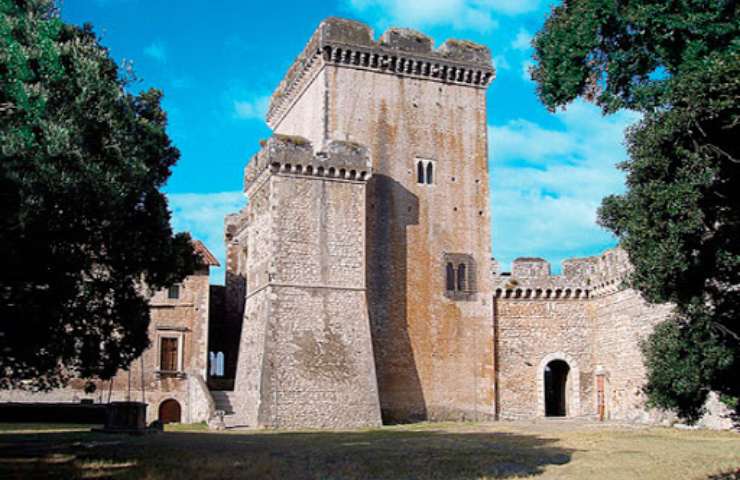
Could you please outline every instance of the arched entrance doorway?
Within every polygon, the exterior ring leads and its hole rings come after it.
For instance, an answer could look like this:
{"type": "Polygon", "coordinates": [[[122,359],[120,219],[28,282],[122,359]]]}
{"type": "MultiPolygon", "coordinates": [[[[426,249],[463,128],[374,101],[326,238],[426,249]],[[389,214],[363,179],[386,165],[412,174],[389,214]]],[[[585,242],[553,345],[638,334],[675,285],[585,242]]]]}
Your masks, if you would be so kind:
{"type": "Polygon", "coordinates": [[[180,405],[175,399],[169,399],[164,401],[160,404],[159,411],[159,419],[163,424],[170,423],[181,423],[181,409],[180,405]]]}
{"type": "Polygon", "coordinates": [[[567,416],[567,394],[568,376],[570,368],[566,362],[558,359],[550,361],[545,367],[544,371],[545,389],[545,416],[567,416]]]}

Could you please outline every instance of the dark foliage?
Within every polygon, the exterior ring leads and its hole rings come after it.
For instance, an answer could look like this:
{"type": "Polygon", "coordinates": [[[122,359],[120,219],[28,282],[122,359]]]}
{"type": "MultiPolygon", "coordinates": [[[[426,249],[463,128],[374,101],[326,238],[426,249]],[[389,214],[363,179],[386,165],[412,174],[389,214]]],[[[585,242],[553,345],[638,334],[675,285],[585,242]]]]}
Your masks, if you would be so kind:
{"type": "Polygon", "coordinates": [[[161,92],[152,89],[135,96],[127,92],[125,78],[89,26],[80,28],[62,23],[50,0],[0,0],[0,263],[0,388],[46,389],[63,384],[70,376],[107,378],[139,356],[148,345],[148,288],[161,288],[180,280],[197,265],[188,234],[172,234],[166,198],[160,191],[179,155],[165,132],[166,117],[160,106],[161,92]]]}
{"type": "Polygon", "coordinates": [[[552,110],[580,97],[593,101],[609,113],[625,107],[643,112],[643,119],[629,129],[626,140],[630,159],[620,166],[627,172],[627,193],[604,198],[598,221],[617,234],[634,267],[629,283],[653,303],[673,302],[677,314],[658,328],[644,346],[648,377],[647,394],[654,405],[675,410],[690,421],[699,417],[708,392],[717,391],[727,403],[737,409],[740,395],[740,345],[740,128],[740,9],[734,0],[642,0],[619,2],[600,0],[574,0],[555,8],[535,41],[537,65],[533,72],[541,100],[552,110]]]}

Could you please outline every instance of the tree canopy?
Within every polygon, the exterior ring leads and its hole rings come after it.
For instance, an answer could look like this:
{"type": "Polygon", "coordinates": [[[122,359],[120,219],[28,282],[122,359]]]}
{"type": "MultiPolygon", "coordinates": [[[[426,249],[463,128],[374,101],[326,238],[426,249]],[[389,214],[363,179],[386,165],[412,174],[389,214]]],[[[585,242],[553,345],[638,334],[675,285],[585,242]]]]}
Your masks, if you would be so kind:
{"type": "Polygon", "coordinates": [[[81,28],[61,22],[52,0],[0,0],[0,265],[0,388],[45,389],[62,385],[71,376],[86,378],[108,378],[139,356],[148,345],[147,329],[149,322],[148,289],[159,289],[178,281],[195,268],[197,262],[188,234],[173,235],[166,198],[161,190],[180,154],[166,134],[166,116],[160,105],[161,91],[149,90],[136,95],[129,93],[126,71],[121,71],[88,25],[81,28]]]}
{"type": "Polygon", "coordinates": [[[619,166],[627,173],[626,194],[605,197],[599,212],[599,223],[616,233],[634,268],[628,283],[652,303],[673,302],[676,315],[658,328],[643,346],[648,372],[646,391],[653,405],[673,410],[692,421],[700,417],[708,392],[717,390],[728,404],[737,408],[740,395],[740,335],[740,113],[740,6],[733,0],[634,0],[619,2],[607,0],[567,0],[554,9],[534,41],[536,65],[532,73],[541,100],[551,111],[581,97],[598,104],[606,114],[625,108],[642,112],[642,119],[627,130],[626,143],[630,158],[619,166]]]}

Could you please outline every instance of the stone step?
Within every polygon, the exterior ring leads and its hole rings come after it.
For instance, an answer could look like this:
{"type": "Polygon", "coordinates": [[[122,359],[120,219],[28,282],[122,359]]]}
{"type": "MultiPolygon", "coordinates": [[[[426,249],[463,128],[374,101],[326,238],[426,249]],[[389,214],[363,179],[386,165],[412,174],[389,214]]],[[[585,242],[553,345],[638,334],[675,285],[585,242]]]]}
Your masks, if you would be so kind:
{"type": "Polygon", "coordinates": [[[233,405],[231,397],[234,393],[229,391],[224,391],[212,390],[211,393],[215,406],[216,410],[220,410],[224,411],[226,415],[234,413],[233,405]]]}

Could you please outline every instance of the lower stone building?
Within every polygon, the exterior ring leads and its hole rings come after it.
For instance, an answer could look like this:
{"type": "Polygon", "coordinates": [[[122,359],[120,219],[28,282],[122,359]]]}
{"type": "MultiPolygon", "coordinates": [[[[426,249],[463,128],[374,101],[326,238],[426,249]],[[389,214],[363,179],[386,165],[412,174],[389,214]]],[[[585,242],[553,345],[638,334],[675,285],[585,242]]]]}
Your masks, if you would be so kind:
{"type": "Polygon", "coordinates": [[[206,383],[209,365],[208,332],[210,303],[209,268],[220,264],[202,242],[196,240],[193,245],[201,260],[201,267],[178,284],[167,289],[155,292],[150,299],[150,313],[149,338],[152,345],[125,371],[120,371],[110,380],[94,382],[96,387],[94,393],[85,393],[85,381],[73,379],[67,387],[46,392],[31,392],[19,390],[6,391],[0,390],[0,402],[69,403],[108,403],[112,401],[140,401],[148,404],[146,421],[185,422],[189,423],[206,421],[213,416],[214,404],[206,383]]]}
{"type": "Polygon", "coordinates": [[[629,266],[625,253],[617,248],[598,256],[564,261],[561,275],[550,275],[550,264],[539,258],[520,258],[514,261],[511,273],[494,272],[495,285],[494,322],[498,368],[497,372],[498,410],[499,418],[508,419],[554,416],[584,417],[633,421],[657,421],[665,417],[660,412],[647,410],[642,390],[645,374],[640,347],[640,341],[648,336],[654,326],[670,313],[669,306],[652,306],[645,303],[637,292],[621,287],[629,266]]]}

